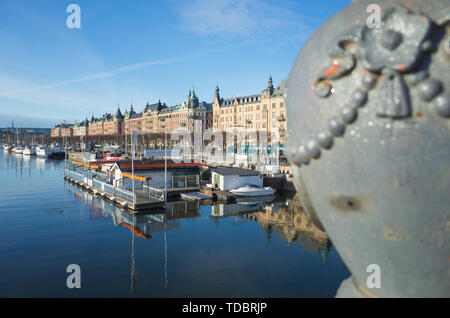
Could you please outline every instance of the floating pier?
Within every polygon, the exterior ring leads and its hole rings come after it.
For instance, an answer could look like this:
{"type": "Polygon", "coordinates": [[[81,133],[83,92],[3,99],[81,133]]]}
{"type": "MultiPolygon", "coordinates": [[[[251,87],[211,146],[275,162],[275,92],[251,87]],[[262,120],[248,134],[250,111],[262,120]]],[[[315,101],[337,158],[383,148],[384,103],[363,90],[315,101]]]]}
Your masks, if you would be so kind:
{"type": "Polygon", "coordinates": [[[236,200],[236,195],[228,191],[221,190],[217,189],[215,189],[205,186],[201,186],[200,189],[201,192],[209,196],[211,196],[219,201],[227,203],[232,202],[236,200]]]}
{"type": "Polygon", "coordinates": [[[123,207],[133,211],[146,210],[150,209],[164,206],[164,200],[148,196],[147,194],[139,190],[135,191],[136,195],[135,202],[133,202],[132,198],[127,198],[119,197],[83,182],[70,177],[66,174],[64,177],[65,180],[74,184],[82,188],[86,191],[90,192],[106,200],[117,204],[123,207]]]}

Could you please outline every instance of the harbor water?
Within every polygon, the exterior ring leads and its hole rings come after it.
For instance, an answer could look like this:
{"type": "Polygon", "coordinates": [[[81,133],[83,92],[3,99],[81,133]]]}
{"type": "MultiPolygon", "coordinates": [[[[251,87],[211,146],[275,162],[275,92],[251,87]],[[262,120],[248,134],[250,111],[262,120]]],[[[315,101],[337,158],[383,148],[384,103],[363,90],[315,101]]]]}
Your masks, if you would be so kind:
{"type": "Polygon", "coordinates": [[[327,235],[309,220],[293,196],[277,197],[270,202],[254,200],[225,205],[211,202],[185,201],[170,202],[165,210],[134,215],[63,180],[64,162],[12,154],[1,151],[0,156],[0,274],[0,297],[256,297],[334,297],[341,282],[351,276],[327,235]],[[66,271],[69,264],[78,264],[81,270],[81,288],[68,289],[66,282],[69,275],[66,271]]]}

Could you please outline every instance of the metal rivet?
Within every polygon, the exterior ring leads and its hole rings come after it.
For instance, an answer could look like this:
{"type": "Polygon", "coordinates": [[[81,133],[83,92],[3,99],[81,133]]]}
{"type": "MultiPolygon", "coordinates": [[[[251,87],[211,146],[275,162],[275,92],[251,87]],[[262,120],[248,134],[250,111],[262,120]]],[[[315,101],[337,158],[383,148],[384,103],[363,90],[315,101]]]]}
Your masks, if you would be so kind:
{"type": "Polygon", "coordinates": [[[320,97],[322,97],[324,98],[329,96],[331,92],[331,85],[328,83],[320,82],[316,84],[315,90],[316,94],[320,97]]]}
{"type": "Polygon", "coordinates": [[[356,108],[357,107],[361,107],[367,100],[367,92],[362,89],[358,88],[352,93],[351,100],[351,106],[356,108]]]}
{"type": "Polygon", "coordinates": [[[320,132],[318,133],[317,134],[317,139],[320,146],[325,149],[329,149],[332,147],[333,143],[333,139],[331,135],[325,132],[320,132]]]}
{"type": "Polygon", "coordinates": [[[320,157],[320,148],[318,144],[315,140],[309,140],[306,144],[306,149],[308,153],[309,156],[316,159],[320,157]]]}
{"type": "Polygon", "coordinates": [[[310,158],[305,147],[304,146],[300,146],[297,151],[296,153],[296,157],[298,161],[302,164],[306,165],[309,164],[310,160],[310,158]]]}
{"type": "Polygon", "coordinates": [[[329,121],[328,126],[328,128],[332,135],[335,136],[339,136],[343,135],[345,128],[345,126],[336,118],[338,117],[334,117],[329,121]]]}
{"type": "Polygon", "coordinates": [[[435,110],[440,116],[445,117],[450,117],[450,96],[448,95],[440,95],[442,96],[438,96],[434,102],[434,106],[435,110]]]}
{"type": "Polygon", "coordinates": [[[362,78],[362,83],[364,87],[370,90],[371,89],[374,87],[377,81],[377,77],[374,75],[370,73],[366,73],[362,78]]]}
{"type": "Polygon", "coordinates": [[[357,113],[355,109],[347,106],[344,106],[341,110],[341,117],[345,123],[352,123],[356,118],[357,113]]]}
{"type": "Polygon", "coordinates": [[[443,90],[441,82],[435,79],[430,78],[419,85],[419,96],[425,101],[430,101],[443,90]]]}

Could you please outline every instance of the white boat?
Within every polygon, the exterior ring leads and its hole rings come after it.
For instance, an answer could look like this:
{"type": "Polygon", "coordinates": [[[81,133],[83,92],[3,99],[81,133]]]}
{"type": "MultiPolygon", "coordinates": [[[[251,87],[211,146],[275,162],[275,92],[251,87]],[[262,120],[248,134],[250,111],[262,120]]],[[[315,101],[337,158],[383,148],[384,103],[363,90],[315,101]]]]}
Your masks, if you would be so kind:
{"type": "Polygon", "coordinates": [[[230,192],[239,196],[249,197],[252,196],[265,196],[272,195],[276,192],[273,188],[269,187],[263,187],[256,185],[252,184],[248,184],[244,186],[237,189],[231,190],[230,191],[230,192]]]}
{"type": "Polygon", "coordinates": [[[18,154],[22,154],[23,150],[22,146],[17,146],[13,148],[12,151],[14,153],[18,154]]]}
{"type": "Polygon", "coordinates": [[[7,152],[9,152],[11,150],[11,146],[7,144],[4,144],[3,146],[3,150],[7,152]]]}
{"type": "Polygon", "coordinates": [[[36,151],[34,147],[28,147],[28,146],[24,148],[23,151],[23,155],[36,155],[36,151]]]}
{"type": "Polygon", "coordinates": [[[36,153],[37,157],[42,158],[48,158],[51,153],[51,150],[43,146],[38,146],[36,149],[36,153]]]}

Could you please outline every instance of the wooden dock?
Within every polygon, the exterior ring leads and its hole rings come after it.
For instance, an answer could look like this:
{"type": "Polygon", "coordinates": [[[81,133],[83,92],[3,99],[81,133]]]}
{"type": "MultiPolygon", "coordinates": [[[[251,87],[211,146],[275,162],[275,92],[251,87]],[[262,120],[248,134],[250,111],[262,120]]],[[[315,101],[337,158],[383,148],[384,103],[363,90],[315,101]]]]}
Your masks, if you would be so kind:
{"type": "Polygon", "coordinates": [[[205,194],[211,196],[219,201],[227,203],[232,202],[236,200],[236,195],[228,191],[225,191],[217,189],[210,188],[206,186],[200,186],[200,191],[205,194]]]}

